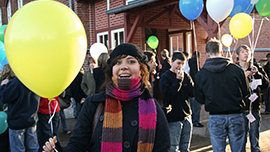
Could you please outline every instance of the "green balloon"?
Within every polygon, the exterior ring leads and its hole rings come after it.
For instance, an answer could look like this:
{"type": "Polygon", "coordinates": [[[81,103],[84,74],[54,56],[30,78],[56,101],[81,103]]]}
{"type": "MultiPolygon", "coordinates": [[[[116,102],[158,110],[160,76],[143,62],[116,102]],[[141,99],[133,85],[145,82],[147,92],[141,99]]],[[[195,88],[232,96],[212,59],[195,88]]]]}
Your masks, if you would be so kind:
{"type": "Polygon", "coordinates": [[[152,49],[156,49],[158,47],[159,41],[157,37],[155,36],[150,36],[147,41],[147,43],[152,49]]]}
{"type": "Polygon", "coordinates": [[[4,25],[0,26],[0,42],[1,40],[4,44],[4,32],[7,26],[8,25],[4,25]]]}
{"type": "Polygon", "coordinates": [[[5,112],[1,111],[0,112],[0,134],[4,133],[8,127],[7,120],[7,114],[5,112]]]}
{"type": "Polygon", "coordinates": [[[255,5],[255,6],[257,10],[260,15],[260,16],[265,17],[266,17],[270,16],[270,0],[259,0],[255,5]]]}

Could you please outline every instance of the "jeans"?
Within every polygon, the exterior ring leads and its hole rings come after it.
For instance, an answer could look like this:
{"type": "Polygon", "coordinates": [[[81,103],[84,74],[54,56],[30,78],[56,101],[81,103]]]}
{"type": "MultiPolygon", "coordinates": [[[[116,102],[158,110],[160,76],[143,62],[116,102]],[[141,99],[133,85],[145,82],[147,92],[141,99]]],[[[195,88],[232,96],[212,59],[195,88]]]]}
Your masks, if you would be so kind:
{"type": "Polygon", "coordinates": [[[226,114],[222,115],[210,115],[209,118],[208,128],[209,128],[210,137],[213,149],[214,152],[225,152],[226,145],[226,141],[227,137],[229,138],[229,142],[232,152],[245,152],[245,147],[243,146],[245,141],[245,131],[244,118],[243,114],[226,114]]]}
{"type": "Polygon", "coordinates": [[[64,109],[61,109],[60,112],[61,123],[62,129],[65,133],[67,130],[66,117],[65,116],[64,109]]]}
{"type": "Polygon", "coordinates": [[[73,115],[76,119],[77,116],[77,113],[76,102],[74,98],[72,97],[70,98],[71,102],[73,111],[73,115]]]}
{"type": "Polygon", "coordinates": [[[186,120],[174,122],[169,122],[170,137],[171,143],[171,151],[174,152],[189,152],[190,145],[192,133],[192,130],[193,127],[190,115],[186,120]]]}
{"type": "Polygon", "coordinates": [[[9,129],[9,135],[10,151],[13,152],[26,152],[24,151],[31,152],[37,152],[39,148],[36,132],[37,128],[35,124],[33,127],[25,128],[26,129],[15,130],[9,129]]]}
{"type": "Polygon", "coordinates": [[[77,111],[76,116],[78,117],[79,114],[81,110],[82,106],[83,105],[79,102],[77,102],[76,105],[76,113],[77,111]]]}
{"type": "MultiPolygon", "coordinates": [[[[252,115],[257,119],[251,123],[250,124],[247,118],[245,120],[245,143],[244,147],[246,145],[248,133],[249,133],[250,144],[251,148],[251,152],[258,152],[260,151],[259,142],[259,136],[261,121],[261,117],[259,112],[252,112],[252,115]]],[[[245,116],[249,114],[249,112],[245,112],[245,116]]]]}
{"type": "Polygon", "coordinates": [[[40,152],[42,149],[42,147],[45,143],[50,137],[57,136],[57,141],[60,141],[59,138],[58,132],[59,128],[59,124],[60,118],[59,113],[61,112],[56,112],[52,120],[52,124],[53,134],[52,133],[51,126],[52,125],[48,124],[48,119],[49,121],[50,116],[51,115],[47,114],[38,113],[38,117],[39,119],[37,125],[37,129],[38,141],[40,148],[40,152]]]}
{"type": "Polygon", "coordinates": [[[193,125],[195,125],[199,123],[200,122],[200,118],[201,104],[196,101],[195,97],[191,97],[189,98],[190,100],[190,104],[192,112],[192,121],[193,125]]]}

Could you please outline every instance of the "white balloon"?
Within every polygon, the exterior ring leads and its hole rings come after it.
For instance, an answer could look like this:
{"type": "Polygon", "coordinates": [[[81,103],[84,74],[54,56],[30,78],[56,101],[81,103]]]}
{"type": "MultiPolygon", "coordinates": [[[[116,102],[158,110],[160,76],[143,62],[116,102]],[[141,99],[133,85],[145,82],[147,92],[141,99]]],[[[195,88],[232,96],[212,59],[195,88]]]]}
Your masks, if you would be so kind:
{"type": "Polygon", "coordinates": [[[103,44],[101,43],[93,43],[95,44],[91,45],[90,49],[90,53],[93,58],[97,61],[98,58],[101,53],[108,53],[107,47],[103,44]]]}
{"type": "Polygon", "coordinates": [[[230,47],[230,46],[232,42],[232,36],[228,34],[224,34],[221,38],[221,40],[224,46],[225,45],[226,47],[230,47]]]}
{"type": "Polygon", "coordinates": [[[251,4],[255,4],[260,0],[251,0],[251,4]]]}
{"type": "Polygon", "coordinates": [[[207,0],[206,3],[206,9],[211,18],[217,23],[222,21],[228,17],[232,10],[234,5],[234,0],[207,0]]]}

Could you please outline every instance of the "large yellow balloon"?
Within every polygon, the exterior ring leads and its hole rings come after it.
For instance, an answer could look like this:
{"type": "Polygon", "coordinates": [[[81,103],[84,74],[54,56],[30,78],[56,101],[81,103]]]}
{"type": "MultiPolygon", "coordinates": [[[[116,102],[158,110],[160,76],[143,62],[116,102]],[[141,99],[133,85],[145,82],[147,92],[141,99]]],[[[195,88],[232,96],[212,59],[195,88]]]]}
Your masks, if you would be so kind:
{"type": "Polygon", "coordinates": [[[84,61],[87,48],[87,40],[85,30],[80,20],[74,12],[64,5],[58,2],[49,0],[41,0],[39,1],[34,1],[27,4],[17,11],[13,16],[9,22],[5,37],[5,42],[6,54],[11,67],[17,76],[22,82],[26,86],[41,97],[50,98],[57,96],[65,90],[77,75],[84,61]]]}
{"type": "Polygon", "coordinates": [[[245,13],[239,13],[235,15],[231,18],[229,25],[229,29],[231,33],[231,35],[232,35],[236,38],[243,38],[245,37],[252,31],[253,27],[252,20],[251,16],[245,13]]]}

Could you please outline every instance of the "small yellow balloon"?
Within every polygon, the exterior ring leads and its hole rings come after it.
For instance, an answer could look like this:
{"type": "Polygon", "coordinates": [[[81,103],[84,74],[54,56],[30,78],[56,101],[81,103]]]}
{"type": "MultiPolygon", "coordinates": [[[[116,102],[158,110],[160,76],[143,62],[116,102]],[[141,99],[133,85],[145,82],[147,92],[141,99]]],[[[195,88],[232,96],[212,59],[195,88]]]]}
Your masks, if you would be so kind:
{"type": "Polygon", "coordinates": [[[229,29],[231,33],[231,35],[232,35],[236,38],[243,38],[245,37],[252,31],[253,27],[252,20],[251,16],[245,13],[239,13],[235,15],[234,15],[230,21],[229,25],[229,29]]]}
{"type": "Polygon", "coordinates": [[[231,43],[232,43],[232,39],[231,35],[227,34],[224,34],[221,38],[221,40],[224,46],[225,44],[226,47],[230,47],[231,43]]]}
{"type": "Polygon", "coordinates": [[[13,16],[9,22],[5,37],[5,41],[6,55],[11,67],[16,75],[25,86],[40,96],[46,98],[52,98],[57,96],[65,90],[77,75],[84,61],[87,48],[87,40],[85,30],[80,20],[76,14],[66,6],[58,2],[49,0],[41,0],[39,1],[34,1],[27,4],[17,11],[13,16]]]}

